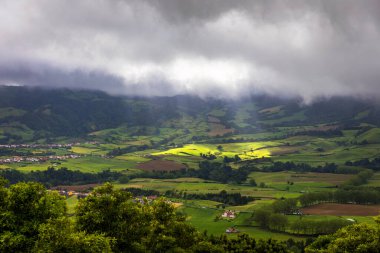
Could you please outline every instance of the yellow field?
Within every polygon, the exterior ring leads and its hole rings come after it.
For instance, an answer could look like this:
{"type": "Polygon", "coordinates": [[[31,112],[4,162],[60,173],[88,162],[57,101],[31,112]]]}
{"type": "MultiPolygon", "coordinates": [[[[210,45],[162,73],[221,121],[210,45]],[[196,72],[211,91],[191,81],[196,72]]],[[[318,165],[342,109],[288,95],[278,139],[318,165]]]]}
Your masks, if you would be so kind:
{"type": "Polygon", "coordinates": [[[78,154],[92,154],[98,152],[99,152],[99,150],[90,148],[82,147],[73,147],[72,146],[71,151],[78,154]]]}
{"type": "Polygon", "coordinates": [[[200,154],[212,154],[218,157],[233,157],[238,154],[240,158],[244,160],[249,159],[260,157],[267,157],[271,156],[271,151],[267,148],[272,147],[281,144],[274,142],[249,142],[246,143],[221,144],[223,149],[221,151],[217,149],[217,145],[193,144],[186,145],[180,148],[175,148],[160,152],[152,153],[152,155],[164,155],[187,156],[200,156],[200,154]]]}

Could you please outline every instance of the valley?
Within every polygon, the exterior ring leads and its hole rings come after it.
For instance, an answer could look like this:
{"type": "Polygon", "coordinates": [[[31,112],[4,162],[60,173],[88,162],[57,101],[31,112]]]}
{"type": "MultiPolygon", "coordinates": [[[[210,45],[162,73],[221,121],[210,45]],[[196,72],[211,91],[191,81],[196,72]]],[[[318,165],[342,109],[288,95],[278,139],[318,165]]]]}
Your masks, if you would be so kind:
{"type": "MultiPolygon", "coordinates": [[[[109,181],[118,189],[135,188],[142,190],[141,195],[152,196],[143,192],[153,190],[157,195],[166,197],[176,204],[176,211],[187,216],[187,222],[202,231],[215,235],[226,234],[226,229],[233,227],[239,232],[249,234],[256,238],[267,238],[304,240],[308,237],[333,232],[351,222],[373,222],[371,217],[380,212],[380,108],[374,103],[346,98],[334,98],[303,106],[296,100],[286,100],[265,96],[252,97],[241,101],[208,100],[187,96],[151,98],[112,97],[101,92],[60,90],[50,91],[0,87],[8,97],[0,101],[0,175],[14,182],[33,179],[41,182],[50,187],[65,189],[90,184],[88,190],[109,181]],[[327,220],[334,220],[335,227],[321,232],[315,228],[327,220]],[[263,224],[254,215],[261,212],[271,218],[278,226],[271,223],[263,224]],[[278,211],[274,206],[292,199],[292,209],[278,211]],[[347,197],[338,197],[343,194],[372,196],[367,200],[361,201],[347,197]],[[219,218],[225,210],[232,210],[238,213],[234,219],[219,218]],[[312,194],[321,195],[306,206],[301,198],[312,194]],[[306,229],[298,229],[295,225],[301,222],[306,229]],[[245,203],[241,203],[241,197],[252,198],[245,203]],[[345,212],[345,208],[358,210],[351,213],[345,212]],[[19,96],[28,96],[21,103],[19,96]],[[46,101],[36,99],[42,94],[46,101]],[[342,205],[334,209],[332,205],[342,205]],[[71,109],[73,102],[77,107],[71,109]],[[20,89],[17,94],[13,89],[20,89]]],[[[74,195],[67,198],[69,210],[73,210],[77,202],[74,195]]],[[[233,239],[239,233],[229,233],[233,239]]]]}

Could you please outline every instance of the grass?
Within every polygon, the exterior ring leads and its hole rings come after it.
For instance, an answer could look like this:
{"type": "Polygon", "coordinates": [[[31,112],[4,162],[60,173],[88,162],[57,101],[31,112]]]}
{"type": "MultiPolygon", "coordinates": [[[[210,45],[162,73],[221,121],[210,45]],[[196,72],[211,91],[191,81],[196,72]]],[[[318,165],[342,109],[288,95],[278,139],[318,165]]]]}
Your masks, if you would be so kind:
{"type": "Polygon", "coordinates": [[[274,107],[266,108],[259,111],[259,113],[264,114],[279,114],[282,110],[283,106],[276,106],[274,107]]]}
{"type": "MultiPolygon", "coordinates": [[[[127,171],[131,172],[136,171],[135,166],[136,168],[136,162],[117,159],[106,159],[96,156],[87,156],[76,159],[69,159],[64,161],[60,161],[61,164],[56,167],[58,168],[62,167],[66,167],[69,169],[74,170],[78,170],[82,172],[96,173],[106,169],[109,169],[113,171],[127,171]]],[[[53,164],[49,163],[40,163],[42,164],[34,163],[23,163],[19,164],[10,164],[7,167],[18,169],[25,172],[40,170],[45,170],[53,164]]]]}
{"type": "MultiPolygon", "coordinates": [[[[220,215],[224,211],[205,208],[194,207],[188,206],[182,206],[178,209],[182,212],[188,216],[187,222],[188,222],[195,227],[200,231],[206,231],[210,234],[217,235],[225,234],[225,230],[231,226],[235,226],[241,233],[245,233],[250,235],[257,239],[264,239],[275,238],[278,240],[286,240],[292,238],[298,240],[302,240],[302,237],[298,237],[286,234],[276,233],[261,229],[257,227],[251,226],[247,220],[252,214],[244,213],[239,214],[237,218],[233,220],[224,220],[215,221],[215,217],[220,215]]],[[[233,238],[237,236],[237,234],[228,234],[228,236],[233,238]]]]}
{"type": "Polygon", "coordinates": [[[0,119],[1,119],[9,117],[18,117],[23,116],[26,112],[26,111],[19,109],[18,109],[11,107],[3,107],[5,108],[0,108],[0,119]]]}
{"type": "MultiPolygon", "coordinates": [[[[208,125],[205,115],[194,117],[183,115],[180,121],[168,121],[166,126],[159,128],[159,134],[139,136],[134,135],[137,129],[125,126],[113,129],[103,130],[92,134],[94,138],[110,138],[111,141],[104,144],[86,144],[73,147],[71,151],[84,156],[80,158],[63,161],[56,167],[66,167],[73,170],[95,173],[106,169],[131,174],[139,172],[136,168],[138,164],[151,160],[150,155],[162,156],[161,159],[174,161],[185,164],[191,168],[198,169],[198,163],[203,160],[199,154],[214,154],[218,157],[216,161],[222,161],[224,156],[233,157],[237,154],[244,160],[265,156],[270,157],[275,161],[292,161],[296,163],[307,163],[314,166],[332,162],[342,166],[348,160],[358,160],[364,158],[372,158],[380,156],[380,128],[374,128],[356,137],[357,130],[348,130],[343,132],[343,136],[328,138],[323,138],[315,136],[300,136],[284,137],[288,133],[316,128],[321,126],[288,127],[276,128],[271,132],[265,132],[236,135],[227,137],[233,139],[242,138],[256,141],[233,143],[196,143],[190,144],[193,136],[207,136],[208,125]],[[142,145],[162,141],[165,137],[175,144],[188,143],[178,148],[163,146],[158,150],[146,150],[127,154],[108,159],[100,157],[113,149],[133,145],[142,145]],[[352,143],[365,139],[371,144],[365,145],[357,145],[352,143]],[[217,149],[220,144],[222,149],[217,149]]],[[[327,191],[334,190],[334,187],[349,179],[352,175],[342,175],[323,173],[311,173],[277,172],[273,173],[253,172],[249,177],[254,178],[257,183],[264,182],[267,187],[263,188],[241,185],[223,184],[195,178],[162,179],[136,178],[125,184],[115,184],[116,188],[133,187],[156,190],[163,193],[169,190],[179,191],[190,193],[218,193],[222,190],[232,193],[240,193],[247,196],[252,196],[259,199],[245,205],[232,207],[231,209],[246,213],[242,213],[233,221],[222,220],[214,221],[214,217],[221,214],[222,210],[215,209],[219,202],[207,200],[178,200],[185,203],[177,209],[189,215],[188,221],[201,231],[207,229],[209,233],[217,235],[224,234],[227,227],[236,226],[240,231],[261,239],[275,238],[282,241],[291,238],[299,240],[303,238],[281,233],[273,233],[252,225],[248,220],[250,213],[264,205],[272,203],[277,198],[294,198],[300,196],[302,192],[327,191]]],[[[278,123],[296,119],[301,120],[304,115],[300,114],[287,116],[274,117],[273,113],[282,112],[282,108],[267,108],[261,113],[267,116],[265,123],[278,123]]],[[[33,170],[45,170],[53,164],[49,163],[40,164],[34,163],[8,164],[0,165],[0,168],[18,168],[25,172],[33,170]]],[[[247,126],[245,122],[253,112],[249,107],[239,109],[234,119],[234,123],[240,127],[247,126]]],[[[77,201],[76,197],[67,198],[69,213],[72,214],[77,201]]],[[[376,173],[374,177],[369,181],[368,186],[380,186],[380,173],[376,173]]],[[[16,124],[0,130],[5,131],[20,131],[23,127],[16,124]]],[[[225,109],[212,111],[212,117],[222,117],[225,113],[225,109]]],[[[358,221],[372,221],[371,217],[341,217],[342,219],[353,218],[358,221]]],[[[326,216],[307,216],[306,219],[327,219],[326,216]]],[[[60,154],[67,153],[67,150],[53,150],[60,154]]],[[[291,221],[296,216],[289,216],[291,221]]],[[[227,236],[236,237],[233,233],[227,236]]],[[[157,129],[147,129],[152,132],[157,129]]]]}
{"type": "Polygon", "coordinates": [[[237,211],[249,212],[252,212],[265,205],[267,205],[272,203],[276,200],[272,199],[260,199],[251,202],[245,205],[239,206],[235,206],[230,208],[237,211]]]}
{"type": "Polygon", "coordinates": [[[141,178],[137,178],[132,180],[127,184],[115,184],[115,187],[119,188],[123,188],[132,187],[146,189],[153,189],[163,193],[170,190],[184,191],[188,193],[218,193],[223,190],[225,190],[230,193],[240,193],[243,195],[251,196],[259,198],[279,198],[283,197],[290,198],[298,197],[301,193],[277,190],[269,188],[260,188],[242,185],[234,185],[218,183],[214,182],[210,182],[200,179],[191,179],[190,182],[188,178],[182,179],[157,179],[141,178]]]}
{"type": "MultiPolygon", "coordinates": [[[[338,216],[328,215],[330,216],[322,215],[303,215],[302,218],[303,220],[310,221],[333,220],[331,219],[345,219],[343,220],[351,219],[355,220],[355,221],[360,223],[362,222],[371,223],[375,223],[373,217],[367,216],[338,216]]],[[[294,215],[287,215],[288,219],[290,222],[295,221],[301,218],[300,216],[294,215]]]]}
{"type": "Polygon", "coordinates": [[[182,202],[184,206],[192,206],[200,208],[206,208],[204,207],[211,208],[218,208],[216,207],[222,203],[214,201],[208,200],[183,200],[181,199],[177,201],[180,202],[182,202]]]}
{"type": "MultiPolygon", "coordinates": [[[[260,141],[233,143],[211,144],[204,143],[200,144],[188,144],[178,148],[170,148],[166,150],[153,153],[153,155],[162,155],[174,157],[199,157],[201,153],[206,154],[215,154],[220,161],[224,156],[231,157],[237,155],[244,160],[260,157],[271,157],[276,161],[293,161],[297,163],[307,163],[314,166],[326,164],[326,162],[335,163],[342,165],[348,160],[359,160],[365,158],[372,158],[380,155],[380,144],[375,143],[367,145],[358,145],[350,144],[350,142],[355,141],[355,131],[344,131],[344,136],[328,138],[322,138],[314,136],[296,136],[270,141],[260,141]],[[221,151],[217,149],[218,144],[223,147],[221,151]]],[[[239,135],[230,138],[256,138],[258,139],[271,137],[272,133],[257,133],[259,134],[239,135]]],[[[291,130],[284,128],[272,135],[281,137],[287,131],[294,131],[301,128],[290,128],[291,130]]],[[[377,132],[371,132],[373,143],[376,139],[377,132]]]]}
{"type": "Polygon", "coordinates": [[[145,157],[133,155],[127,154],[126,155],[118,156],[114,158],[125,161],[133,162],[138,163],[150,161],[150,160],[152,160],[145,157]]]}
{"type": "Polygon", "coordinates": [[[368,109],[369,110],[365,110],[363,111],[358,113],[354,118],[355,120],[359,120],[366,117],[370,114],[370,110],[368,109]]]}
{"type": "Polygon", "coordinates": [[[275,124],[279,124],[287,122],[298,121],[302,121],[306,119],[304,112],[305,111],[302,111],[295,113],[289,116],[272,119],[269,119],[261,121],[259,122],[271,125],[275,124]]]}
{"type": "Polygon", "coordinates": [[[254,108],[255,106],[255,105],[251,103],[247,105],[238,109],[238,111],[237,111],[234,119],[234,123],[239,127],[243,128],[249,126],[251,125],[247,123],[246,124],[246,120],[250,119],[251,115],[250,114],[250,108],[254,108]]]}
{"type": "Polygon", "coordinates": [[[368,141],[368,143],[380,143],[380,128],[373,128],[369,130],[358,136],[358,141],[368,141]]]}
{"type": "Polygon", "coordinates": [[[287,172],[254,172],[249,175],[249,177],[254,179],[258,183],[263,182],[269,187],[280,190],[287,190],[295,192],[314,191],[322,191],[331,190],[328,188],[334,187],[343,183],[347,181],[353,177],[353,175],[340,174],[322,173],[314,173],[310,172],[304,173],[300,173],[285,171],[287,172]]]}
{"type": "Polygon", "coordinates": [[[198,157],[202,154],[213,154],[221,158],[225,156],[229,157],[233,157],[237,155],[242,159],[250,159],[260,157],[266,157],[270,156],[270,151],[265,147],[270,147],[280,145],[280,143],[274,142],[247,142],[243,143],[219,144],[222,146],[222,150],[218,150],[217,147],[219,145],[205,144],[189,144],[179,148],[175,148],[151,154],[154,155],[159,155],[182,156],[194,156],[198,157]]]}
{"type": "Polygon", "coordinates": [[[225,114],[226,113],[225,110],[219,109],[216,109],[212,110],[210,113],[209,111],[209,115],[216,117],[223,117],[225,114]]]}
{"type": "Polygon", "coordinates": [[[34,131],[25,125],[20,123],[16,121],[11,121],[0,124],[0,128],[2,133],[4,134],[5,133],[10,134],[14,136],[17,136],[17,141],[23,140],[28,141],[32,140],[33,138],[34,131]]]}
{"type": "Polygon", "coordinates": [[[70,215],[74,215],[76,205],[78,204],[78,200],[77,196],[73,195],[75,196],[72,196],[66,199],[67,209],[68,207],[67,213],[70,215]]]}
{"type": "Polygon", "coordinates": [[[98,155],[104,155],[108,152],[93,148],[84,147],[78,146],[74,146],[76,147],[72,147],[71,150],[73,153],[89,155],[95,154],[98,155]]]}
{"type": "Polygon", "coordinates": [[[214,145],[193,144],[188,144],[190,145],[186,145],[183,147],[170,149],[166,151],[154,153],[151,155],[167,155],[186,156],[200,156],[201,153],[206,154],[210,153],[214,154],[219,152],[214,145]]]}
{"type": "Polygon", "coordinates": [[[380,172],[376,172],[372,178],[368,180],[368,183],[364,186],[376,187],[380,187],[380,172]]]}

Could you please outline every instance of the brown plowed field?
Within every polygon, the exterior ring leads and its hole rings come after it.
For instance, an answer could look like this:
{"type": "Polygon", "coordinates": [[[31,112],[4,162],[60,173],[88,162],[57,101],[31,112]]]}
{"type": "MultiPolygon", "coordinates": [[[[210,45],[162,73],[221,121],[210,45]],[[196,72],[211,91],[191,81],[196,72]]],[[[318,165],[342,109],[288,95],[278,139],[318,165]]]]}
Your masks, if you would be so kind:
{"type": "Polygon", "coordinates": [[[150,161],[138,164],[137,168],[142,170],[149,171],[173,171],[180,170],[184,168],[186,168],[186,166],[180,163],[174,162],[175,161],[159,160],[153,160],[151,161],[150,161]]]}
{"type": "Polygon", "coordinates": [[[81,192],[91,190],[96,187],[102,185],[100,184],[87,184],[83,185],[64,185],[56,186],[49,189],[54,190],[63,190],[72,191],[81,192]]]}
{"type": "Polygon", "coordinates": [[[208,135],[213,137],[216,136],[223,136],[225,134],[229,133],[233,133],[235,129],[227,128],[222,124],[216,123],[209,123],[210,128],[210,132],[209,130],[208,135]]]}
{"type": "Polygon", "coordinates": [[[327,215],[348,216],[375,216],[380,214],[380,205],[365,205],[347,204],[327,203],[323,203],[325,204],[320,204],[304,208],[301,209],[302,213],[306,214],[319,215],[327,215]]]}

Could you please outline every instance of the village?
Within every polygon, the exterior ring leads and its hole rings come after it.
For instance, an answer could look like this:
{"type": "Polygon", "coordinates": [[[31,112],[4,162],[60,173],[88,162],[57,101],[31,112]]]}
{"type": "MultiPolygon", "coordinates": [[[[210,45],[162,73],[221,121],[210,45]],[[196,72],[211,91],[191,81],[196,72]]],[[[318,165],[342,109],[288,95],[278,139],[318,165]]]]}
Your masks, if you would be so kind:
{"type": "Polygon", "coordinates": [[[15,156],[13,157],[0,159],[0,164],[7,164],[25,162],[31,162],[38,163],[45,162],[51,160],[58,160],[75,159],[79,158],[82,156],[75,154],[69,154],[67,155],[53,155],[47,156],[27,157],[15,156]]]}
{"type": "MultiPolygon", "coordinates": [[[[53,155],[35,156],[22,156],[18,155],[11,157],[4,157],[0,159],[0,164],[6,164],[26,162],[37,163],[42,163],[47,161],[56,160],[77,159],[83,156],[76,154],[56,155],[52,154],[53,155]]],[[[94,145],[100,143],[93,141],[89,141],[82,143],[78,142],[74,142],[65,144],[59,144],[55,143],[51,144],[0,144],[0,149],[69,149],[75,146],[79,146],[85,144],[89,144],[94,145]]]]}
{"type": "Polygon", "coordinates": [[[32,148],[51,149],[66,148],[70,148],[74,146],[78,146],[84,144],[90,144],[95,145],[99,143],[95,141],[87,141],[89,142],[79,143],[81,142],[76,142],[64,144],[59,144],[55,143],[49,144],[0,144],[0,148],[32,148]]]}

